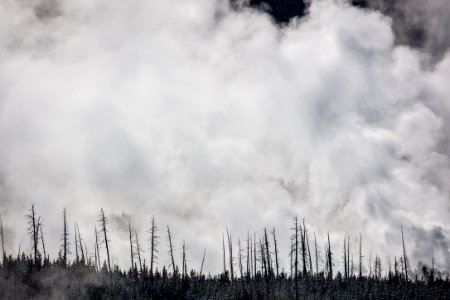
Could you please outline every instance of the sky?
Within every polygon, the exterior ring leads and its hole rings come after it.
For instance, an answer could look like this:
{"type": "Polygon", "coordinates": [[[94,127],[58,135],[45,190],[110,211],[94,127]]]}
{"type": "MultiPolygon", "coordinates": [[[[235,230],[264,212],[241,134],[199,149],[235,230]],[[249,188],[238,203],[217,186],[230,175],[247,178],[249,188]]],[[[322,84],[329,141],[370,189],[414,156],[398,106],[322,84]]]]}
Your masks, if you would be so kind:
{"type": "Polygon", "coordinates": [[[315,233],[322,252],[328,231],[338,267],[344,235],[351,236],[351,247],[356,261],[359,235],[363,235],[364,268],[378,254],[383,261],[401,255],[401,225],[404,230],[407,250],[413,270],[419,261],[430,264],[433,256],[438,269],[450,270],[450,61],[448,32],[441,26],[450,9],[446,1],[434,1],[421,11],[416,0],[397,9],[424,27],[424,43],[414,47],[399,35],[401,23],[392,15],[383,14],[383,8],[361,9],[339,0],[313,0],[306,15],[280,27],[264,12],[248,8],[232,9],[226,0],[135,0],[125,1],[97,0],[3,0],[0,5],[0,212],[4,221],[6,252],[32,251],[24,217],[33,202],[43,219],[49,253],[54,258],[59,250],[63,208],[67,208],[70,227],[76,221],[89,250],[93,256],[94,228],[101,207],[108,217],[113,262],[129,268],[128,220],[137,231],[148,258],[149,225],[153,215],[159,227],[160,247],[159,267],[170,264],[167,256],[166,225],[170,225],[179,261],[183,239],[188,245],[188,268],[198,268],[206,246],[205,271],[221,272],[222,234],[229,228],[236,248],[239,236],[244,244],[248,233],[262,235],[264,228],[276,228],[282,265],[288,269],[289,236],[294,217],[304,218],[310,237],[315,233]]]}

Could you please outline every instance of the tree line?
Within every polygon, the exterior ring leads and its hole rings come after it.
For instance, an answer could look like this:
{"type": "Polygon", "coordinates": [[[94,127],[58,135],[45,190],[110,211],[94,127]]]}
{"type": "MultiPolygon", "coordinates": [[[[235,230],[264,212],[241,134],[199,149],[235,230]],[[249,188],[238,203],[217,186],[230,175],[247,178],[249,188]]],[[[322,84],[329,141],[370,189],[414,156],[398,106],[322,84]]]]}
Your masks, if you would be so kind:
{"type": "Polygon", "coordinates": [[[142,246],[137,233],[128,221],[128,234],[130,269],[123,270],[116,264],[112,264],[110,255],[112,244],[108,237],[108,219],[103,208],[99,213],[94,229],[95,238],[94,255],[89,255],[87,245],[81,234],[77,222],[70,231],[65,208],[62,213],[62,225],[59,250],[56,258],[51,258],[47,250],[43,218],[37,214],[34,203],[25,217],[31,242],[31,253],[26,253],[19,248],[18,254],[6,254],[2,219],[0,215],[0,237],[2,249],[2,261],[0,265],[0,298],[9,299],[51,298],[68,299],[295,299],[317,298],[334,299],[362,298],[417,299],[450,299],[450,287],[449,274],[436,270],[433,257],[431,267],[421,264],[421,269],[411,270],[402,227],[401,234],[402,254],[391,263],[390,259],[383,264],[381,257],[369,258],[368,272],[364,271],[363,237],[359,236],[357,253],[351,253],[350,236],[344,236],[341,250],[332,249],[329,233],[321,251],[315,233],[309,231],[304,220],[295,217],[290,232],[288,260],[290,265],[288,271],[280,265],[279,243],[275,228],[271,230],[264,228],[261,236],[248,233],[245,239],[234,239],[228,227],[222,236],[222,258],[223,270],[218,274],[204,273],[204,266],[207,252],[204,248],[200,269],[188,268],[187,245],[184,239],[181,246],[181,267],[176,263],[173,237],[169,225],[163,231],[167,243],[166,247],[170,262],[158,269],[157,264],[161,247],[160,227],[152,216],[149,233],[149,261],[144,258],[142,246]],[[73,261],[67,258],[73,253],[73,261]],[[232,244],[237,241],[237,246],[232,244]]]}

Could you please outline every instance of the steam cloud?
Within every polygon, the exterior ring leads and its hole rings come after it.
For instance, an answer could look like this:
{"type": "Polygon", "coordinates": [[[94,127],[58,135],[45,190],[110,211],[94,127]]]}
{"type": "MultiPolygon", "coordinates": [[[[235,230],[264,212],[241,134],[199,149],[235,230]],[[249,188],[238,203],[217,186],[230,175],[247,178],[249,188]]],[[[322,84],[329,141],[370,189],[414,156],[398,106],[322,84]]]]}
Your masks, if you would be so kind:
{"type": "MultiPolygon", "coordinates": [[[[150,217],[155,214],[161,230],[160,266],[166,263],[164,224],[170,225],[179,246],[182,238],[190,245],[189,264],[198,267],[204,246],[208,248],[205,270],[220,271],[221,234],[227,225],[235,237],[246,237],[247,231],[260,233],[264,226],[275,226],[279,235],[281,255],[287,258],[289,229],[294,215],[305,216],[308,227],[322,240],[330,229],[333,246],[339,248],[344,233],[356,237],[363,233],[365,250],[375,255],[400,254],[400,224],[404,226],[412,267],[421,259],[435,258],[437,267],[449,269],[450,171],[450,57],[445,46],[437,55],[434,46],[415,49],[395,43],[391,19],[379,12],[359,9],[343,1],[321,0],[312,1],[308,15],[282,27],[275,25],[268,15],[253,9],[232,10],[226,0],[78,1],[51,0],[27,1],[5,0],[0,3],[0,208],[6,228],[7,252],[17,253],[19,242],[26,251],[30,247],[23,215],[33,201],[44,220],[51,256],[56,256],[62,220],[61,211],[66,206],[71,221],[77,220],[83,237],[92,247],[94,226],[100,206],[110,213],[111,248],[116,261],[126,268],[129,264],[126,219],[131,218],[143,241],[147,242],[150,217]],[[433,65],[427,65],[426,55],[434,56],[433,65]]],[[[434,22],[424,17],[417,22],[434,22]]],[[[440,36],[447,46],[450,39],[440,36]]]]}

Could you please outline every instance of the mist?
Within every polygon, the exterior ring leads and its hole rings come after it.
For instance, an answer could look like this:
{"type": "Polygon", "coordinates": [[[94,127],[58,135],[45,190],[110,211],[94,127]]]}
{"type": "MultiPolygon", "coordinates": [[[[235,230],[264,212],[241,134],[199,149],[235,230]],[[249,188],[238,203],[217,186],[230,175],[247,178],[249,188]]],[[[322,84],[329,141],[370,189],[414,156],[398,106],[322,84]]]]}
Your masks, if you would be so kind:
{"type": "Polygon", "coordinates": [[[222,234],[228,226],[234,238],[275,226],[280,239],[280,252],[287,255],[289,246],[288,236],[295,214],[304,217],[310,232],[315,231],[321,246],[328,231],[337,248],[344,234],[356,237],[363,235],[365,250],[381,256],[401,252],[401,224],[413,267],[421,260],[434,258],[437,268],[449,269],[450,171],[450,56],[447,50],[440,50],[438,59],[428,59],[436,53],[396,42],[392,19],[378,11],[356,8],[345,1],[313,0],[305,16],[280,26],[265,12],[249,8],[234,9],[224,0],[81,1],[49,0],[23,1],[5,0],[0,5],[0,212],[3,218],[7,251],[16,254],[20,243],[24,251],[31,250],[24,215],[33,202],[44,219],[50,255],[56,256],[62,231],[62,210],[66,206],[70,223],[78,222],[83,239],[93,251],[94,228],[101,206],[109,215],[113,262],[125,267],[129,266],[127,226],[130,219],[147,249],[150,221],[153,214],[160,228],[161,244],[159,266],[167,264],[165,226],[170,225],[178,250],[183,238],[189,246],[188,264],[199,266],[205,246],[207,250],[205,271],[220,271],[222,234]]]}

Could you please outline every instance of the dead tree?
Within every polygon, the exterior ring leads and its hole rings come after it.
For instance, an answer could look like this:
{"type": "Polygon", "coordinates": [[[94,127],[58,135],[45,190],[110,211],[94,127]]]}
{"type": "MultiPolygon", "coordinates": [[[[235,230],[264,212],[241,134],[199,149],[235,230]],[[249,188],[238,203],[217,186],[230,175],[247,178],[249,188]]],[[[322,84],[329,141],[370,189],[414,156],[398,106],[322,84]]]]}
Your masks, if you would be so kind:
{"type": "Polygon", "coordinates": [[[294,246],[295,256],[294,267],[295,295],[295,299],[298,299],[299,295],[298,294],[298,235],[299,227],[298,222],[298,218],[296,215],[295,219],[294,232],[294,237],[295,241],[294,246]]]}
{"type": "Polygon", "coordinates": [[[86,262],[87,259],[84,252],[82,244],[82,240],[81,235],[79,229],[79,227],[77,223],[74,224],[76,224],[76,228],[78,236],[78,241],[81,253],[81,260],[82,262],[86,262]]]}
{"type": "Polygon", "coordinates": [[[111,271],[110,255],[109,248],[108,240],[107,235],[107,227],[106,229],[107,220],[104,211],[102,207],[100,213],[99,217],[99,221],[101,226],[101,230],[103,233],[103,241],[105,244],[107,254],[107,258],[108,270],[111,271]]]}
{"type": "Polygon", "coordinates": [[[174,258],[174,253],[171,234],[169,227],[168,225],[167,227],[167,231],[169,246],[169,253],[171,258],[171,262],[173,270],[173,276],[177,275],[176,274],[176,268],[174,258]]]}
{"type": "Polygon", "coordinates": [[[278,279],[279,275],[279,266],[278,255],[277,242],[276,237],[275,228],[273,228],[272,233],[274,246],[275,256],[276,272],[276,276],[278,279]]]}
{"type": "Polygon", "coordinates": [[[1,214],[0,216],[0,234],[1,238],[2,254],[3,260],[4,262],[6,258],[6,254],[4,246],[4,237],[3,224],[1,214]]]}
{"type": "Polygon", "coordinates": [[[77,223],[74,223],[74,239],[75,247],[76,259],[76,263],[80,262],[79,261],[78,243],[77,235],[76,224],[77,223]]]}
{"type": "Polygon", "coordinates": [[[359,246],[359,278],[362,278],[362,261],[363,257],[362,250],[362,236],[360,233],[359,246]]]}
{"type": "Polygon", "coordinates": [[[186,245],[184,240],[183,239],[182,248],[182,278],[186,279],[188,275],[187,268],[186,248],[186,245]]]}
{"type": "Polygon", "coordinates": [[[101,266],[101,262],[99,249],[98,234],[96,227],[95,225],[95,250],[97,259],[97,263],[98,265],[97,267],[100,271],[101,266]]]}
{"type": "Polygon", "coordinates": [[[346,281],[348,279],[348,275],[347,270],[348,270],[347,265],[347,257],[346,240],[346,236],[344,236],[344,243],[343,254],[344,270],[344,277],[346,281]]]}
{"type": "Polygon", "coordinates": [[[301,248],[302,256],[303,272],[304,276],[307,276],[307,272],[306,253],[305,232],[305,228],[304,219],[303,221],[303,229],[301,225],[300,224],[300,228],[299,228],[301,236],[301,248]]]}
{"type": "Polygon", "coordinates": [[[62,243],[61,248],[63,264],[65,266],[67,266],[67,257],[69,253],[70,255],[70,248],[69,250],[70,245],[69,238],[69,230],[67,224],[67,219],[66,208],[64,208],[63,211],[63,232],[61,237],[61,241],[62,243]]]}
{"type": "Polygon", "coordinates": [[[243,280],[243,272],[242,255],[242,251],[240,239],[239,237],[238,242],[238,259],[240,275],[241,280],[243,280]]]}
{"type": "Polygon", "coordinates": [[[38,224],[39,230],[38,230],[40,234],[40,238],[42,246],[44,258],[46,258],[47,257],[45,245],[45,242],[43,230],[43,221],[42,221],[38,222],[38,224]]]}
{"type": "Polygon", "coordinates": [[[264,243],[261,239],[259,239],[260,249],[261,265],[262,269],[261,272],[264,276],[265,279],[269,278],[268,277],[268,270],[266,259],[264,243]]]}
{"type": "Polygon", "coordinates": [[[328,233],[328,241],[327,256],[328,262],[329,274],[329,278],[332,279],[333,279],[333,270],[332,265],[333,267],[332,258],[331,246],[330,242],[329,235],[328,233]]]}
{"type": "Polygon", "coordinates": [[[350,276],[350,238],[351,237],[347,236],[347,278],[351,277],[350,276]]]}
{"type": "Polygon", "coordinates": [[[223,235],[223,274],[226,275],[226,252],[225,248],[224,233],[223,235]]]}
{"type": "Polygon", "coordinates": [[[129,234],[130,250],[131,267],[131,270],[134,266],[134,253],[132,237],[132,233],[130,221],[129,222],[129,234]]]}
{"type": "Polygon", "coordinates": [[[226,229],[227,231],[228,244],[229,252],[229,258],[230,270],[230,274],[231,282],[235,281],[234,280],[233,262],[233,254],[232,249],[233,251],[232,242],[232,238],[231,234],[228,230],[228,228],[226,229]]]}
{"type": "Polygon", "coordinates": [[[307,230],[305,229],[306,240],[308,255],[309,259],[310,273],[313,274],[313,267],[311,254],[310,249],[308,234],[307,230]]]}
{"type": "Polygon", "coordinates": [[[157,233],[158,229],[154,219],[156,218],[152,217],[150,233],[151,234],[150,241],[150,247],[151,245],[150,254],[150,273],[152,277],[153,275],[153,267],[156,260],[158,259],[157,254],[158,252],[157,247],[158,243],[157,239],[158,239],[157,233]]]}
{"type": "Polygon", "coordinates": [[[203,255],[200,269],[200,274],[199,272],[200,277],[202,276],[203,268],[205,260],[206,251],[206,247],[205,247],[203,255]]]}
{"type": "Polygon", "coordinates": [[[138,237],[136,230],[135,230],[134,234],[135,232],[136,249],[137,254],[140,270],[141,272],[142,270],[141,253],[141,248],[138,237]]]}
{"type": "Polygon", "coordinates": [[[270,246],[266,228],[264,228],[264,234],[265,250],[268,275],[270,277],[273,275],[272,264],[270,253],[270,246]]]}
{"type": "Polygon", "coordinates": [[[251,237],[249,235],[250,242],[249,240],[250,251],[249,249],[250,259],[250,267],[249,278],[253,278],[251,277],[254,276],[253,271],[253,242],[251,237]]]}
{"type": "Polygon", "coordinates": [[[314,235],[315,251],[315,258],[316,270],[316,274],[318,274],[319,273],[318,268],[318,258],[319,256],[317,244],[316,235],[314,231],[314,235]]]}
{"type": "Polygon", "coordinates": [[[253,260],[254,264],[253,262],[254,272],[254,276],[256,276],[257,272],[257,250],[256,237],[256,233],[254,233],[253,246],[253,260]]]}
{"type": "Polygon", "coordinates": [[[409,277],[408,279],[407,261],[406,250],[405,246],[403,230],[402,225],[401,227],[402,237],[403,253],[403,257],[405,273],[406,281],[408,282],[409,277]]]}
{"type": "Polygon", "coordinates": [[[29,214],[25,215],[28,221],[28,235],[29,233],[32,241],[32,246],[34,254],[34,261],[36,265],[38,262],[38,222],[36,214],[34,202],[29,210],[29,214]]]}
{"type": "Polygon", "coordinates": [[[250,236],[248,231],[247,240],[247,246],[246,251],[247,249],[246,262],[246,271],[247,277],[249,276],[250,272],[250,236]]]}

